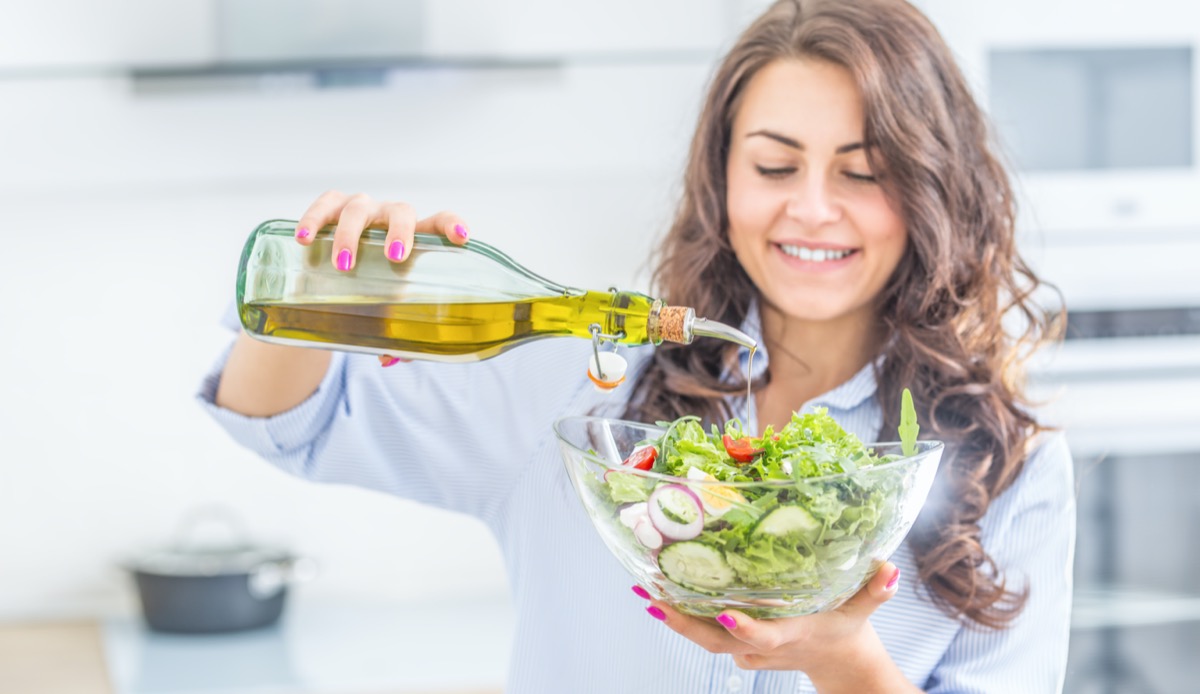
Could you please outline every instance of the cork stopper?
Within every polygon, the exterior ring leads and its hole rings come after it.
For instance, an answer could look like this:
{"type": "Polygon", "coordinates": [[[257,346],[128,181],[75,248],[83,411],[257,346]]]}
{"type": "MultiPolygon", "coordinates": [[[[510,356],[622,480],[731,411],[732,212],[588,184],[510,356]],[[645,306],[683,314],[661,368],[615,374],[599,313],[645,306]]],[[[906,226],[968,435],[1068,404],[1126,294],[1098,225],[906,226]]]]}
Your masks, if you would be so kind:
{"type": "Polygon", "coordinates": [[[689,344],[692,340],[692,324],[694,320],[694,312],[690,307],[664,306],[659,309],[657,317],[657,336],[660,341],[667,341],[684,344],[689,344]]]}

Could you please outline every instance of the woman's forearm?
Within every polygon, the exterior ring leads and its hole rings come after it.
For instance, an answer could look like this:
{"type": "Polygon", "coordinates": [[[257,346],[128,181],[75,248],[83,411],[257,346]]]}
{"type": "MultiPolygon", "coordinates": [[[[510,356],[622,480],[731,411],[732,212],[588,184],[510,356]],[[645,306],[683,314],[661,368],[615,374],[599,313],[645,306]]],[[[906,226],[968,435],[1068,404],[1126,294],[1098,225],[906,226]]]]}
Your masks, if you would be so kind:
{"type": "Polygon", "coordinates": [[[877,692],[881,694],[904,694],[909,692],[919,694],[921,690],[909,682],[887,652],[873,628],[868,628],[863,639],[863,646],[852,653],[848,652],[845,658],[829,662],[827,668],[807,672],[816,690],[821,694],[867,694],[877,692]]]}
{"type": "Polygon", "coordinates": [[[254,339],[242,332],[233,347],[221,376],[215,399],[216,405],[248,416],[263,417],[275,415],[297,406],[315,392],[327,371],[332,355],[330,351],[276,345],[254,339]]]}

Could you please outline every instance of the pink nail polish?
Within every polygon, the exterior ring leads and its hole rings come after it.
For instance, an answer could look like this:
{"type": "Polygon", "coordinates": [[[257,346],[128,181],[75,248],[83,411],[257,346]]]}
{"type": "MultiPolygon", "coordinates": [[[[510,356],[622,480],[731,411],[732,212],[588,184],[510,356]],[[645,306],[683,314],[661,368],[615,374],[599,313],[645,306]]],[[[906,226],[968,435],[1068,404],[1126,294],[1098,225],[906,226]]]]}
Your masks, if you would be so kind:
{"type": "Polygon", "coordinates": [[[638,585],[634,585],[631,589],[634,593],[640,597],[640,598],[649,600],[651,597],[649,593],[645,589],[638,585]]]}
{"type": "Polygon", "coordinates": [[[890,591],[896,586],[899,580],[901,572],[899,568],[897,568],[893,576],[886,585],[885,589],[890,591]]]}
{"type": "Polygon", "coordinates": [[[397,357],[385,356],[383,360],[381,360],[381,366],[385,368],[393,366],[401,361],[397,357]]]}
{"type": "Polygon", "coordinates": [[[341,271],[349,271],[351,268],[352,258],[350,250],[344,249],[339,252],[337,259],[337,269],[341,271]]]}
{"type": "Polygon", "coordinates": [[[310,231],[305,227],[300,227],[296,233],[296,238],[301,239],[305,239],[310,235],[310,231]]]}
{"type": "Polygon", "coordinates": [[[716,617],[716,621],[729,630],[737,629],[738,625],[736,621],[732,616],[725,614],[721,614],[716,617]]]}
{"type": "Polygon", "coordinates": [[[468,235],[466,228],[461,224],[456,224],[454,228],[455,233],[462,239],[466,239],[468,235]]]}
{"type": "Polygon", "coordinates": [[[391,260],[398,261],[402,260],[405,248],[403,241],[396,240],[390,244],[387,255],[391,260]]]}
{"type": "Polygon", "coordinates": [[[666,617],[665,613],[661,609],[656,606],[651,606],[646,608],[646,610],[650,615],[656,619],[661,621],[665,621],[666,617]]]}

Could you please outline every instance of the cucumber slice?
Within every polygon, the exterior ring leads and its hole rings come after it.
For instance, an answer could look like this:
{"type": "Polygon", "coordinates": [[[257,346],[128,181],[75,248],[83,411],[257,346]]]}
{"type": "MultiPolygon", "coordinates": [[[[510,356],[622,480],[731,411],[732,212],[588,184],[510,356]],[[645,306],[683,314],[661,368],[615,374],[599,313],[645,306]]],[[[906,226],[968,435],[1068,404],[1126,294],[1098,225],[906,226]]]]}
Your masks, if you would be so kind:
{"type": "Polygon", "coordinates": [[[818,538],[823,528],[823,524],[815,518],[805,509],[798,506],[785,505],[772,510],[760,519],[758,523],[752,531],[754,535],[766,534],[777,537],[798,536],[806,538],[811,542],[818,538]]]}
{"type": "Polygon", "coordinates": [[[670,544],[661,551],[658,558],[660,569],[667,578],[683,587],[699,592],[708,593],[731,585],[736,577],[734,570],[729,566],[721,552],[712,546],[696,541],[685,541],[670,544]]]}

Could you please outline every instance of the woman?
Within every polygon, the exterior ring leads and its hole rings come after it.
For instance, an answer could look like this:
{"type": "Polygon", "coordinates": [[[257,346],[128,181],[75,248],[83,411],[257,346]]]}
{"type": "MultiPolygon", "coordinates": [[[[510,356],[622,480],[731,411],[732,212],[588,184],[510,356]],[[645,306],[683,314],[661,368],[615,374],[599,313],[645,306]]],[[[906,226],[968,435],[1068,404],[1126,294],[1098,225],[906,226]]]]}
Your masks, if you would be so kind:
{"type": "MultiPolygon", "coordinates": [[[[220,371],[207,379],[202,397],[234,436],[286,470],[316,480],[354,483],[473,514],[489,525],[502,546],[519,615],[508,692],[1042,692],[1060,689],[1065,669],[1074,524],[1070,457],[1061,436],[1045,436],[1022,399],[1018,366],[1050,325],[1029,299],[1038,283],[1014,249],[1013,201],[1006,175],[988,149],[986,124],[941,38],[921,14],[902,0],[782,0],[745,31],[719,67],[701,115],[685,177],[685,192],[655,275],[659,296],[761,337],[748,428],[779,427],[795,412],[821,406],[864,441],[894,437],[901,388],[912,388],[925,434],[951,443],[934,496],[901,550],[856,596],[832,613],[759,621],[730,609],[713,621],[686,616],[659,602],[633,610],[627,577],[581,513],[548,432],[556,415],[596,411],[650,422],[694,413],[717,422],[746,411],[736,349],[714,341],[629,351],[634,385],[603,401],[578,370],[590,346],[582,341],[546,340],[472,366],[414,363],[380,373],[367,358],[271,345],[240,336],[220,371]],[[1006,335],[1001,318],[1022,317],[1020,335],[1006,335]]],[[[336,223],[334,265],[352,268],[359,234],[367,226],[388,228],[388,256],[401,263],[415,231],[439,232],[465,244],[468,226],[451,212],[419,220],[407,205],[329,192],[313,203],[296,228],[299,243],[311,242],[311,230],[336,223]]]]}

